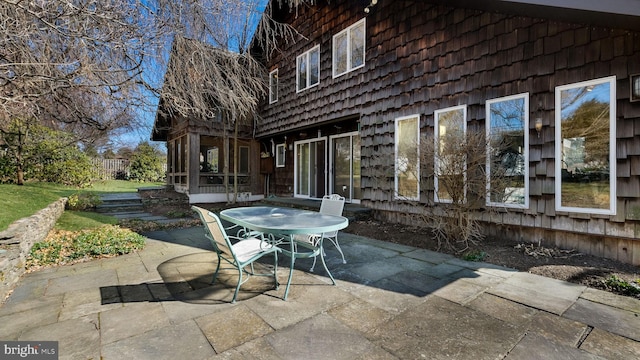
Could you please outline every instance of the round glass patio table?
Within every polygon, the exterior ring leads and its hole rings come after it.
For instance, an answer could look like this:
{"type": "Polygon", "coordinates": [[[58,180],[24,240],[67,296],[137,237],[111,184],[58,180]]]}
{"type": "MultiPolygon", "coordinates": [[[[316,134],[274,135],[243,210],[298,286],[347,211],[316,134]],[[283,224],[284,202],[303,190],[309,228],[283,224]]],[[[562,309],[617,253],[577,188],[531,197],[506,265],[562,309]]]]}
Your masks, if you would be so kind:
{"type": "MultiPolygon", "coordinates": [[[[318,212],[291,208],[286,208],[263,206],[255,206],[253,207],[242,207],[226,209],[220,212],[220,218],[248,229],[254,231],[266,234],[282,235],[289,240],[289,251],[283,249],[284,253],[291,257],[290,272],[284,296],[285,301],[287,298],[294,268],[295,258],[308,257],[308,253],[296,252],[292,235],[299,234],[319,234],[341,230],[348,226],[348,219],[342,216],[322,214],[318,212]]],[[[323,265],[335,286],[335,281],[324,262],[321,237],[319,249],[313,256],[320,254],[323,265]]]]}

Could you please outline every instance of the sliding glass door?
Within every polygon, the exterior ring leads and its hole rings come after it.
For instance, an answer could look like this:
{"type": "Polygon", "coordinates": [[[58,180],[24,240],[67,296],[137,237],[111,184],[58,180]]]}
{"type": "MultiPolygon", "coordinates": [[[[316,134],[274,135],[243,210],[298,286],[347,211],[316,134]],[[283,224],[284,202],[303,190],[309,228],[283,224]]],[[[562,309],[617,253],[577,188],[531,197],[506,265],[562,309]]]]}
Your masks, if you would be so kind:
{"type": "Polygon", "coordinates": [[[295,186],[294,193],[296,197],[321,198],[325,195],[326,191],[326,138],[321,138],[295,142],[295,152],[294,156],[295,160],[295,186]]]}

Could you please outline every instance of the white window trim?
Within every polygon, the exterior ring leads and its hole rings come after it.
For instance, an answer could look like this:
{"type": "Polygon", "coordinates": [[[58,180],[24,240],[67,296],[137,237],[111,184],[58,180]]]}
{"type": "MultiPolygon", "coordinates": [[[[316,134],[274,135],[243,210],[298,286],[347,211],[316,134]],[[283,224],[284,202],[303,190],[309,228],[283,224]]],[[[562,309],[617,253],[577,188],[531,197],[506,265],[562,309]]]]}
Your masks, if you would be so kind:
{"type": "Polygon", "coordinates": [[[286,159],[286,145],[287,144],[284,143],[280,144],[276,144],[276,167],[279,168],[285,167],[286,159]],[[280,155],[280,149],[283,149],[282,155],[280,155]]]}
{"type": "MultiPolygon", "coordinates": [[[[434,176],[434,201],[438,203],[452,203],[452,200],[446,199],[439,199],[438,195],[439,185],[438,183],[437,168],[439,165],[437,154],[439,147],[439,127],[438,120],[440,113],[446,113],[444,112],[454,111],[462,109],[463,111],[463,132],[466,136],[467,128],[467,104],[441,109],[434,111],[434,155],[434,176]]],[[[465,196],[464,202],[466,202],[466,188],[467,184],[466,173],[466,163],[463,172],[464,180],[463,180],[465,189],[464,190],[465,196]]]]}
{"type": "Polygon", "coordinates": [[[617,168],[616,167],[616,104],[617,100],[616,95],[616,76],[612,76],[555,87],[555,184],[555,203],[556,211],[564,211],[578,213],[612,215],[616,215],[616,205],[617,197],[616,184],[617,180],[616,175],[617,168]],[[609,127],[610,131],[609,136],[609,172],[610,196],[609,209],[567,207],[561,205],[562,164],[561,163],[562,156],[561,135],[561,91],[568,89],[593,85],[598,85],[607,82],[610,84],[609,92],[610,102],[609,127]]]}
{"type": "Polygon", "coordinates": [[[278,70],[276,67],[276,69],[270,72],[269,75],[269,104],[277,103],[278,99],[278,70]],[[273,90],[274,86],[273,81],[275,80],[275,87],[276,91],[273,95],[273,90]]]}
{"type": "Polygon", "coordinates": [[[316,86],[320,84],[320,45],[317,45],[300,55],[296,59],[296,87],[298,93],[316,86]],[[310,74],[311,69],[310,62],[310,54],[316,50],[318,51],[318,72],[317,74],[318,78],[318,82],[314,84],[310,84],[310,78],[311,78],[310,74]],[[306,86],[303,88],[299,88],[299,72],[298,70],[301,57],[306,57],[307,63],[307,69],[306,86]]]}
{"type": "Polygon", "coordinates": [[[486,181],[486,202],[487,206],[497,206],[509,208],[521,208],[525,209],[529,208],[529,92],[520,94],[487,100],[485,108],[486,112],[485,122],[486,132],[486,138],[490,139],[491,130],[490,125],[490,105],[494,103],[519,99],[524,99],[524,146],[523,150],[524,160],[524,204],[519,204],[492,202],[490,196],[490,155],[489,153],[490,149],[487,149],[486,181]]]}
{"type": "Polygon", "coordinates": [[[364,18],[348,27],[342,31],[333,36],[332,41],[332,68],[333,78],[339,77],[357,69],[361,68],[365,66],[366,58],[366,18],[364,18]],[[363,63],[356,67],[352,67],[351,62],[351,57],[352,47],[350,33],[353,28],[360,26],[362,24],[364,30],[363,41],[364,54],[363,55],[363,63]],[[336,53],[336,45],[335,47],[336,38],[345,33],[347,33],[347,67],[346,71],[340,73],[336,73],[336,62],[337,58],[336,53]]]}
{"type": "Polygon", "coordinates": [[[420,123],[421,117],[419,113],[407,116],[395,118],[394,131],[395,134],[394,145],[394,199],[399,200],[420,201],[420,181],[421,177],[420,170],[420,123]],[[417,197],[410,197],[400,196],[398,189],[399,185],[398,176],[398,160],[397,162],[398,155],[399,135],[398,126],[399,122],[417,118],[418,130],[416,134],[417,158],[417,162],[416,166],[417,172],[417,197]]]}

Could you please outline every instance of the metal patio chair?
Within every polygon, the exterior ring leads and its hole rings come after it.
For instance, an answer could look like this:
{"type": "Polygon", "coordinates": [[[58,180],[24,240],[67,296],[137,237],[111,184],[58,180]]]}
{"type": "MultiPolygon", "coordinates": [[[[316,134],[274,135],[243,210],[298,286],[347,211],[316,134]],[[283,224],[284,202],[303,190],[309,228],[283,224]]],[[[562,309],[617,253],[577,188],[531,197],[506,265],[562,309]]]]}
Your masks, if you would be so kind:
{"type": "Polygon", "coordinates": [[[211,284],[215,282],[223,260],[238,270],[239,274],[238,280],[232,302],[235,303],[239,292],[240,286],[249,279],[250,275],[263,276],[274,276],[275,289],[278,289],[279,285],[277,278],[277,265],[279,248],[270,244],[262,239],[253,237],[241,238],[227,234],[218,216],[207,210],[193,205],[192,208],[199,216],[204,226],[205,231],[205,235],[211,242],[218,257],[218,262],[211,284]],[[257,260],[272,253],[274,257],[274,267],[272,272],[261,274],[254,273],[253,263],[257,260]],[[247,278],[243,280],[243,273],[247,273],[247,278]],[[238,242],[232,243],[232,239],[238,242]],[[250,270],[246,269],[250,266],[250,270]]]}
{"type": "MultiPolygon", "coordinates": [[[[330,240],[339,252],[342,258],[343,264],[346,264],[346,260],[343,252],[339,244],[337,236],[338,236],[338,231],[329,232],[320,234],[313,234],[295,235],[294,239],[296,243],[309,243],[316,247],[319,242],[320,238],[330,240]]],[[[322,214],[342,216],[345,200],[345,198],[337,194],[332,194],[323,196],[319,212],[322,214]]],[[[316,263],[316,259],[315,257],[310,271],[313,272],[316,263]]],[[[322,256],[325,256],[324,249],[321,249],[322,256]]]]}

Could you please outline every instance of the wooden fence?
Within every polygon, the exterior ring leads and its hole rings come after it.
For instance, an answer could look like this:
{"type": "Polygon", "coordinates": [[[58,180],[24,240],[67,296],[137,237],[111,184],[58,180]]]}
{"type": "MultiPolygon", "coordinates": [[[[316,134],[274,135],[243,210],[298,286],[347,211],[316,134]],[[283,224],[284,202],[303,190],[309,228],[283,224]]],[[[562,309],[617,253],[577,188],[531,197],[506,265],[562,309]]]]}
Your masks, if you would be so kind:
{"type": "Polygon", "coordinates": [[[95,158],[92,159],[93,171],[93,175],[94,179],[103,180],[110,180],[114,179],[125,180],[129,178],[130,170],[129,164],[130,164],[129,160],[125,159],[101,159],[95,158]]]}

